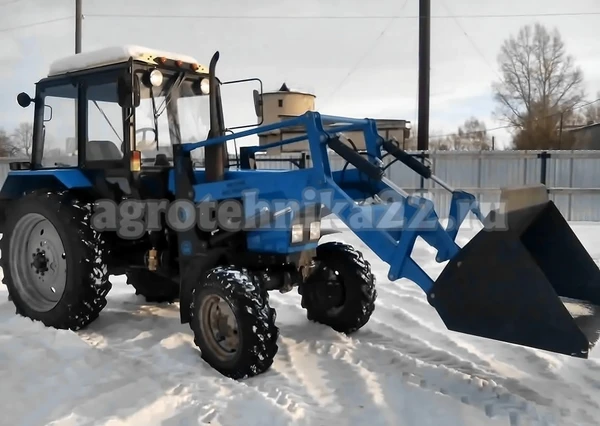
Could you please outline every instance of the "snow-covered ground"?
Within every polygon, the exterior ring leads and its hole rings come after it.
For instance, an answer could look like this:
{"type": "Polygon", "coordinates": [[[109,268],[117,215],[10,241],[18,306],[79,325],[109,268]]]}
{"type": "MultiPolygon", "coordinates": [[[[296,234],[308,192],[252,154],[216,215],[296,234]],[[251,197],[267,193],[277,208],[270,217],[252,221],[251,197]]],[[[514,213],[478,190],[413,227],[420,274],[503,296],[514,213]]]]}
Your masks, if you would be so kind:
{"type": "MultiPolygon", "coordinates": [[[[0,289],[0,425],[69,425],[91,424],[112,425],[289,425],[453,425],[600,424],[600,347],[587,361],[448,332],[420,289],[409,281],[388,282],[386,266],[348,232],[327,238],[341,239],[361,247],[378,275],[378,304],[371,322],[351,338],[306,320],[296,291],[286,294],[272,293],[272,305],[278,309],[278,324],[281,330],[280,349],[270,372],[239,383],[220,376],[201,360],[187,325],[180,325],[177,305],[150,305],[137,298],[121,277],[113,277],[114,288],[109,297],[109,304],[97,321],[85,331],[75,333],[44,328],[41,324],[16,316],[3,285],[0,289]]],[[[594,258],[600,260],[600,224],[576,224],[571,225],[594,258]]],[[[426,245],[419,242],[413,256],[435,278],[442,269],[426,245]]],[[[462,246],[476,231],[466,229],[458,236],[462,246]]]]}

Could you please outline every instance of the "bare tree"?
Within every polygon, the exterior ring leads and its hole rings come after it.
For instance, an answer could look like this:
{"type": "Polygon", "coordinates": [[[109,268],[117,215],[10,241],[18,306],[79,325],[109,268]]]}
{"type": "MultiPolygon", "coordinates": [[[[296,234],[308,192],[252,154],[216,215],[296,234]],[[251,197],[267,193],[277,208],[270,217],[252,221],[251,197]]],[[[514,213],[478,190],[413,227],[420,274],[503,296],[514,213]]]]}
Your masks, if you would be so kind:
{"type": "MultiPolygon", "coordinates": [[[[583,111],[581,119],[582,124],[591,124],[600,123],[600,101],[593,101],[593,103],[583,108],[582,107],[583,111]]],[[[596,96],[596,100],[600,100],[600,92],[598,92],[596,96]]]]}
{"type": "Polygon", "coordinates": [[[22,122],[15,130],[12,136],[14,146],[20,150],[24,154],[29,157],[31,153],[31,148],[33,140],[33,127],[32,123],[28,122],[22,122]]]}
{"type": "Polygon", "coordinates": [[[7,157],[14,156],[18,153],[18,149],[15,147],[11,138],[4,129],[0,129],[0,157],[7,157]]]}
{"type": "Polygon", "coordinates": [[[459,145],[456,149],[469,150],[489,150],[491,145],[489,136],[487,134],[487,129],[484,122],[480,121],[476,117],[468,118],[463,125],[458,128],[458,138],[455,139],[459,145]]]}
{"type": "Polygon", "coordinates": [[[562,114],[563,121],[572,120],[574,115],[572,109],[584,100],[583,77],[581,69],[574,64],[574,59],[566,53],[564,41],[556,28],[551,32],[540,23],[521,28],[517,35],[509,37],[503,44],[498,58],[501,74],[500,81],[493,83],[494,98],[498,104],[497,115],[515,128],[515,137],[513,142],[516,149],[549,149],[558,147],[558,130],[562,114]]]}
{"type": "Polygon", "coordinates": [[[473,116],[465,121],[463,125],[458,127],[457,133],[443,135],[440,131],[438,136],[435,132],[431,133],[434,140],[433,146],[439,150],[489,150],[491,145],[485,124],[473,116]]]}

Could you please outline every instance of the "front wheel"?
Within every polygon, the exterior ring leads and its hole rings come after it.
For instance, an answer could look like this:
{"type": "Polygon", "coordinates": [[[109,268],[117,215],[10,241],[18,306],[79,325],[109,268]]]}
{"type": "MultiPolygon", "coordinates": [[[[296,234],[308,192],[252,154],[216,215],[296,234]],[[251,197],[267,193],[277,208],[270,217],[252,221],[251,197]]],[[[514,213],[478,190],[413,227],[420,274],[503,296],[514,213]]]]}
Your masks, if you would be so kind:
{"type": "Polygon", "coordinates": [[[306,309],[308,319],[329,326],[339,332],[349,334],[356,331],[365,325],[374,311],[377,294],[375,286],[376,281],[368,261],[363,258],[362,254],[350,246],[339,242],[328,242],[317,247],[316,268],[299,287],[298,290],[302,297],[301,301],[302,307],[306,309]]]}
{"type": "Polygon", "coordinates": [[[191,314],[190,326],[194,334],[194,341],[201,351],[202,357],[209,365],[222,374],[236,380],[258,375],[269,369],[278,350],[277,342],[279,331],[275,324],[275,310],[269,306],[267,293],[261,290],[259,283],[247,270],[230,267],[218,267],[208,272],[194,292],[190,310],[191,314]]]}

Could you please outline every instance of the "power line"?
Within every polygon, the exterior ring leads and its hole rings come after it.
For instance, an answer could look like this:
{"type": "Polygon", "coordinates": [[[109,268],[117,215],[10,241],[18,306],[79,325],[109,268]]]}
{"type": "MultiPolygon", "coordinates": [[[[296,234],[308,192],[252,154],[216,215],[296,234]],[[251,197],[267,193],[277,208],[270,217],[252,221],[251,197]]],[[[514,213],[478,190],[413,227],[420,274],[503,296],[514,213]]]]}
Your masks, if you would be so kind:
{"type": "MultiPolygon", "coordinates": [[[[131,19],[129,18],[141,19],[145,18],[152,19],[218,19],[229,20],[233,19],[262,20],[357,20],[390,19],[419,19],[419,15],[387,15],[355,16],[324,15],[322,16],[305,16],[273,15],[269,16],[259,15],[189,15],[137,14],[112,14],[93,13],[84,15],[87,17],[98,18],[116,18],[131,19]]],[[[588,12],[558,12],[554,13],[490,14],[454,15],[432,15],[430,19],[453,19],[457,18],[466,19],[498,19],[524,17],[548,17],[587,16],[596,16],[600,15],[600,11],[590,11],[588,12]]]]}
{"type": "MultiPolygon", "coordinates": [[[[501,126],[493,128],[487,129],[485,129],[486,132],[517,127],[520,127],[516,125],[504,125],[506,126],[501,126]]],[[[439,139],[457,135],[459,133],[456,132],[442,135],[438,135],[430,136],[430,139],[439,139]]],[[[481,131],[474,131],[470,132],[464,132],[462,135],[466,136],[467,135],[478,133],[481,133],[481,131]]]]}
{"type": "MultiPolygon", "coordinates": [[[[454,20],[459,29],[461,30],[478,55],[479,55],[490,69],[500,78],[498,71],[494,68],[474,41],[469,35],[461,24],[456,16],[454,16],[454,20]]],[[[452,15],[452,13],[450,9],[444,0],[442,0],[442,4],[445,9],[452,15]]]]}
{"type": "Polygon", "coordinates": [[[71,17],[66,17],[58,18],[27,24],[12,27],[4,28],[0,28],[0,33],[13,31],[16,30],[26,28],[30,28],[36,26],[67,20],[73,19],[73,16],[69,16],[71,17]]]}
{"type": "MultiPolygon", "coordinates": [[[[392,23],[395,22],[395,18],[391,18],[388,23],[376,38],[369,46],[364,53],[346,75],[340,82],[336,88],[330,94],[327,99],[332,98],[344,85],[348,79],[360,66],[363,62],[369,55],[381,39],[390,28],[392,23]]],[[[405,0],[400,10],[403,10],[409,0],[405,0]]]]}

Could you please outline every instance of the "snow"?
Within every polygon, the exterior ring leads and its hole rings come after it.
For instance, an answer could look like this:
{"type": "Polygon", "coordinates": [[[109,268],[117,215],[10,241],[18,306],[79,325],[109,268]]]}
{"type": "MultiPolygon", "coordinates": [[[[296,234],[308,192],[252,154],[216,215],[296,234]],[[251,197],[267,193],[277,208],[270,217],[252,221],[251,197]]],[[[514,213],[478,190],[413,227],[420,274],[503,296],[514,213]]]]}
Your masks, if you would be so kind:
{"type": "MultiPolygon", "coordinates": [[[[343,240],[361,248],[377,273],[379,298],[371,322],[350,338],[307,320],[296,291],[287,294],[271,293],[272,306],[278,310],[277,322],[281,330],[280,349],[271,370],[263,375],[239,382],[222,377],[202,361],[193,343],[190,328],[179,323],[178,306],[145,304],[120,277],[111,277],[115,287],[109,295],[109,302],[99,319],[86,330],[75,333],[47,328],[15,314],[4,287],[0,288],[0,410],[3,424],[69,426],[87,424],[115,425],[196,424],[227,425],[424,425],[532,425],[545,424],[578,425],[597,424],[600,417],[600,349],[593,351],[588,361],[449,332],[416,285],[404,279],[391,284],[386,278],[387,268],[348,231],[325,238],[343,240]]],[[[595,260],[600,259],[600,224],[576,223],[571,225],[595,260]]],[[[435,278],[442,269],[427,246],[419,241],[413,257],[435,278]]],[[[478,228],[461,230],[458,241],[462,246],[478,228]]]]}
{"type": "Polygon", "coordinates": [[[133,57],[134,59],[146,62],[151,62],[158,57],[164,57],[175,61],[180,60],[185,63],[196,64],[200,64],[195,58],[181,54],[153,49],[145,47],[133,45],[125,45],[123,46],[114,46],[77,54],[62,58],[55,61],[50,65],[48,76],[51,76],[99,66],[109,65],[126,61],[133,57]]]}

